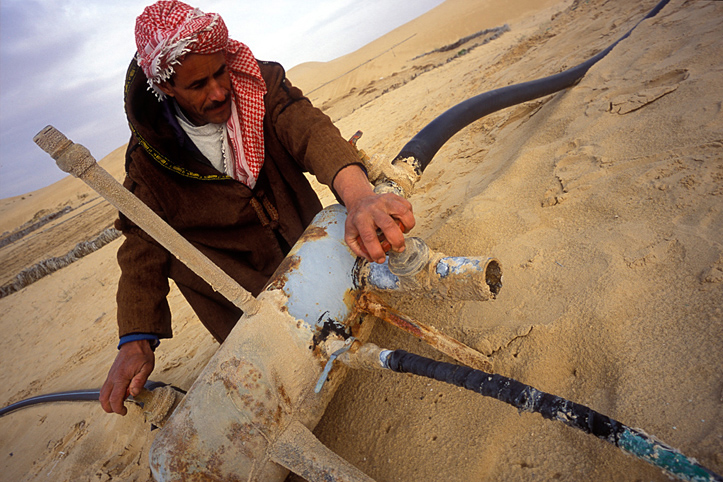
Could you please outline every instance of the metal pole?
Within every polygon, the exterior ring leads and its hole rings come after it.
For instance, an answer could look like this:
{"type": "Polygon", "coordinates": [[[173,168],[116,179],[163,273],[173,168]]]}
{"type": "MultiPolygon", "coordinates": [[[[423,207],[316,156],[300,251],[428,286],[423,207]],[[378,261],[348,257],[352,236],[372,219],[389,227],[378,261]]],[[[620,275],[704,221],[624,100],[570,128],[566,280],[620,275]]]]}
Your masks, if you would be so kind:
{"type": "Polygon", "coordinates": [[[466,345],[442,333],[433,327],[427,326],[396,311],[384,303],[382,299],[372,293],[364,292],[359,297],[356,304],[357,309],[381,319],[407,332],[420,339],[439,351],[470,367],[480,370],[492,371],[492,364],[488,357],[466,345]]]}
{"type": "Polygon", "coordinates": [[[60,169],[81,179],[158,242],[171,253],[208,283],[213,289],[221,294],[247,314],[252,314],[258,311],[258,301],[248,292],[172,228],[153,211],[125,188],[100,166],[84,146],[74,143],[52,126],[47,126],[33,138],[34,142],[54,159],[60,169]]]}

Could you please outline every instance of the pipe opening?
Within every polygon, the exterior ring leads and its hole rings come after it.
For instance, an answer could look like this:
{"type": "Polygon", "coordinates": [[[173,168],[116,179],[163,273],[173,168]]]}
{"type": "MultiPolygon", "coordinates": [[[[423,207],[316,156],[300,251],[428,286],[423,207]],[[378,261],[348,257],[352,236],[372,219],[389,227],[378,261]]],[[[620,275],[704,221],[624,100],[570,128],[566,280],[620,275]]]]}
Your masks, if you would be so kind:
{"type": "Polygon", "coordinates": [[[502,271],[500,263],[495,259],[490,260],[485,268],[485,281],[493,295],[496,296],[498,295],[501,289],[502,285],[502,271]]]}

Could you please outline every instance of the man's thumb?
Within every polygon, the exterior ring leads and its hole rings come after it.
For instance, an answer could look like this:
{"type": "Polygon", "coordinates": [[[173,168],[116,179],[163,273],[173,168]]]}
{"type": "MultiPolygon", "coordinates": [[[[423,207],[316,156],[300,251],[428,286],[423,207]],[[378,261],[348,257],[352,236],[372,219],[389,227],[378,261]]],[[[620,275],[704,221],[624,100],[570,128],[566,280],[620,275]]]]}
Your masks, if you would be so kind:
{"type": "Polygon", "coordinates": [[[129,391],[130,395],[135,397],[140,394],[141,390],[145,384],[146,378],[143,374],[138,374],[132,379],[129,387],[129,391]]]}

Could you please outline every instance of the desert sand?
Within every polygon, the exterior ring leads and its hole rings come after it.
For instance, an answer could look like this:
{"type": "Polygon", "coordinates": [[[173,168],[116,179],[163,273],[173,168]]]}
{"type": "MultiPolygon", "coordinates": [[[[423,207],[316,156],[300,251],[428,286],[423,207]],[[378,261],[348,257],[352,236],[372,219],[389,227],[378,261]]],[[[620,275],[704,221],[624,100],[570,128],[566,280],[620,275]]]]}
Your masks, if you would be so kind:
{"type": "MultiPolygon", "coordinates": [[[[590,407],[659,438],[719,473],[723,473],[723,101],[723,2],[704,0],[672,0],[658,16],[644,22],[571,89],[489,115],[459,132],[436,155],[410,197],[418,222],[412,233],[447,255],[496,256],[504,268],[504,286],[497,300],[485,302],[445,303],[400,297],[395,307],[492,357],[496,372],[590,407]]],[[[331,62],[297,66],[287,74],[333,119],[347,139],[358,130],[365,132],[358,145],[368,153],[391,158],[418,131],[446,109],[471,96],[503,86],[556,73],[593,56],[631,28],[656,2],[451,0],[354,53],[331,62]],[[447,52],[428,53],[469,35],[508,24],[510,30],[476,48],[480,37],[447,52]]],[[[328,446],[378,481],[562,480],[669,481],[663,472],[589,435],[458,388],[407,374],[350,372],[314,433],[328,446]]],[[[115,286],[119,271],[114,258],[121,239],[0,300],[0,407],[31,396],[63,390],[100,387],[116,352],[115,286]]],[[[133,404],[126,417],[106,415],[96,402],[68,402],[33,406],[0,418],[0,479],[10,481],[71,480],[151,481],[147,452],[155,434],[133,404]]],[[[114,212],[79,180],[68,178],[39,191],[0,201],[0,232],[9,233],[68,204],[74,210],[0,249],[2,285],[40,259],[61,254],[113,224],[114,212]]],[[[170,296],[176,336],[159,347],[153,379],[188,388],[218,347],[176,290],[170,296]]],[[[449,360],[407,334],[378,322],[370,341],[390,349],[400,348],[441,360],[449,360]]],[[[123,147],[101,163],[118,179],[123,176],[123,147]]],[[[328,190],[321,197],[332,203],[328,190]]]]}

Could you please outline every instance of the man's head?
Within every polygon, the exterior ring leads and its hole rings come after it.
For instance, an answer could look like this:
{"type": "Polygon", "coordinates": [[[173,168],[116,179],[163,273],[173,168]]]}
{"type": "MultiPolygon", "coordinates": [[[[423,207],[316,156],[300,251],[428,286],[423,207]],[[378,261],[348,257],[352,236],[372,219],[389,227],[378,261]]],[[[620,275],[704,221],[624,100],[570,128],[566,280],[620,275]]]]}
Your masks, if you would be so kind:
{"type": "Polygon", "coordinates": [[[177,0],[161,0],[150,6],[137,18],[135,32],[137,51],[137,62],[147,77],[149,84],[160,99],[170,94],[160,84],[173,87],[177,79],[173,78],[173,84],[166,83],[179,69],[184,70],[181,66],[181,62],[186,63],[197,54],[204,55],[208,54],[225,53],[229,42],[228,31],[220,16],[213,13],[206,14],[199,10],[177,0]]]}
{"type": "Polygon", "coordinates": [[[187,54],[175,68],[175,72],[169,81],[161,82],[158,86],[164,94],[175,99],[190,121],[197,125],[203,125],[209,123],[225,123],[231,114],[232,91],[230,78],[224,52],[218,52],[211,54],[187,54]]]}
{"type": "Polygon", "coordinates": [[[248,47],[240,42],[229,38],[227,28],[219,15],[205,13],[177,0],[160,0],[144,9],[143,13],[137,18],[135,32],[137,48],[136,61],[147,77],[149,85],[160,101],[169,96],[175,98],[189,119],[197,125],[226,122],[229,142],[236,162],[234,177],[253,189],[265,157],[264,130],[266,84],[257,61],[248,47]]]}

